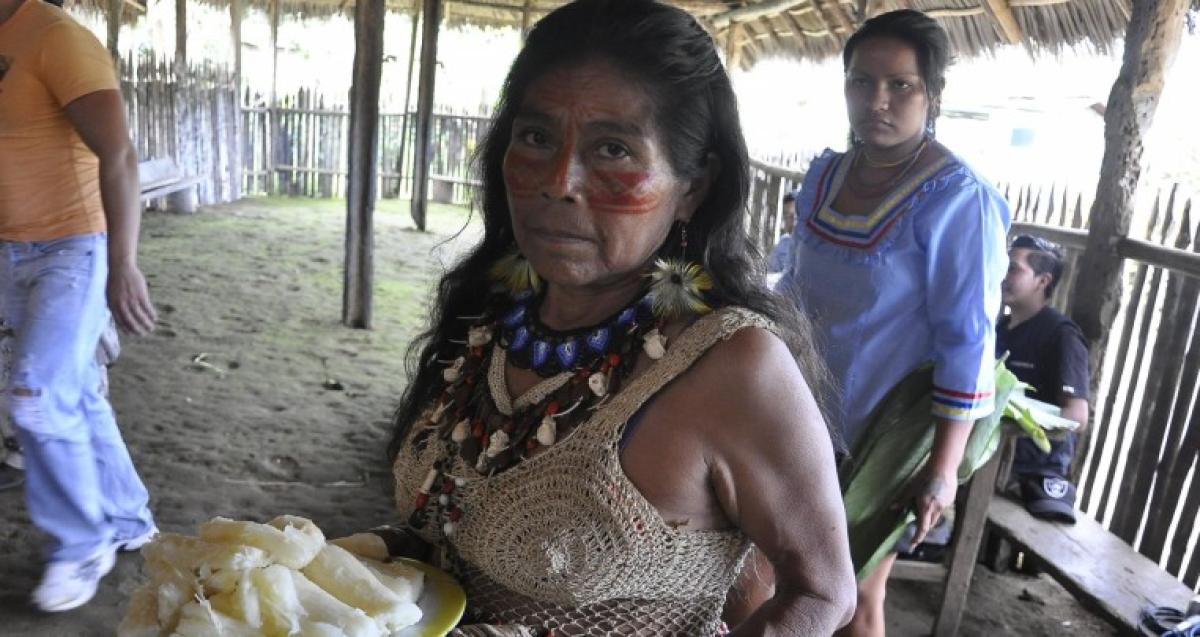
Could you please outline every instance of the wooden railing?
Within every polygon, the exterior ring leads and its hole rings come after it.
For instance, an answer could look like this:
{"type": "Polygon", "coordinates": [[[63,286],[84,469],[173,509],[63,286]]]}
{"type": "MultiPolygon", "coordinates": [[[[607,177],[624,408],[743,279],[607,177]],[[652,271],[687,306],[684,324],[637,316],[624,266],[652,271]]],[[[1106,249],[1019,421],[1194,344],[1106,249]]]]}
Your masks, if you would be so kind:
{"type": "Polygon", "coordinates": [[[803,172],[777,166],[756,160],[751,160],[751,189],[748,204],[749,215],[748,224],[751,237],[762,252],[768,254],[777,241],[781,233],[783,215],[785,211],[782,202],[784,194],[797,190],[803,182],[804,176],[803,172]]]}
{"type": "MultiPolygon", "coordinates": [[[[1092,397],[1093,423],[1077,450],[1078,506],[1193,589],[1200,590],[1200,552],[1196,519],[1200,511],[1200,480],[1193,476],[1200,456],[1200,394],[1196,390],[1200,369],[1200,325],[1196,319],[1200,294],[1200,236],[1191,212],[1192,202],[1177,184],[1157,193],[1142,226],[1116,244],[1117,253],[1125,260],[1125,287],[1119,315],[1113,325],[1098,395],[1092,397]]],[[[1028,187],[1015,197],[1013,232],[1034,234],[1064,245],[1071,270],[1087,242],[1087,218],[1079,198],[1070,215],[1060,204],[1056,213],[1051,203],[1055,198],[1030,197],[1028,187]]],[[[1072,287],[1087,273],[1071,272],[1053,298],[1057,306],[1068,311],[1072,287]]]]}

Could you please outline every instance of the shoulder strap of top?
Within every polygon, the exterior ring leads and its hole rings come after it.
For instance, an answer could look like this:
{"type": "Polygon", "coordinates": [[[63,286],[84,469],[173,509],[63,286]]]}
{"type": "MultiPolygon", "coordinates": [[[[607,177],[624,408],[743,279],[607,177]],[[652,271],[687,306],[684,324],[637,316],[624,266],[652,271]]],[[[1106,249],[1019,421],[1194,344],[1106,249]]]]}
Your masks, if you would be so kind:
{"type": "Polygon", "coordinates": [[[772,322],[758,313],[739,307],[726,307],[715,311],[701,318],[673,339],[664,356],[635,378],[604,407],[597,414],[597,419],[602,423],[598,430],[607,431],[607,435],[614,443],[619,440],[626,423],[646,402],[666,385],[689,368],[716,343],[729,338],[740,330],[751,327],[763,328],[775,332],[776,328],[772,322]]]}

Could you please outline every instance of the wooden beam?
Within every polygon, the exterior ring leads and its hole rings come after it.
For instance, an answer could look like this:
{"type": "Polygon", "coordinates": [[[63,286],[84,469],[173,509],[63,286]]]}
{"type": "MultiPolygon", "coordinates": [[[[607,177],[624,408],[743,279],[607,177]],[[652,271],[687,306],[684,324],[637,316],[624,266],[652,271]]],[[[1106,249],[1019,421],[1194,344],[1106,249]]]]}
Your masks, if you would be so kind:
{"type": "Polygon", "coordinates": [[[175,62],[176,72],[181,75],[186,71],[187,65],[187,0],[175,0],[175,62]]]}
{"type": "Polygon", "coordinates": [[[742,25],[747,31],[751,37],[752,42],[769,38],[778,52],[784,50],[784,46],[778,35],[770,25],[766,23],[764,32],[759,30],[760,22],[747,22],[742,25]]]}
{"type": "Polygon", "coordinates": [[[986,10],[981,6],[974,7],[952,8],[940,8],[923,11],[927,16],[934,18],[953,18],[972,17],[986,13],[986,10]]]}
{"type": "Polygon", "coordinates": [[[808,2],[808,0],[768,0],[764,2],[748,5],[712,16],[708,19],[714,29],[723,29],[731,24],[747,22],[761,17],[780,13],[795,6],[808,2]]]}
{"type": "Polygon", "coordinates": [[[890,579],[902,581],[917,581],[930,583],[943,584],[946,579],[948,571],[947,567],[940,563],[934,563],[911,560],[896,560],[890,575],[890,579]]]}
{"type": "MultiPolygon", "coordinates": [[[[829,7],[828,12],[833,15],[835,23],[847,34],[847,37],[855,31],[854,23],[843,7],[839,0],[828,0],[829,7]]],[[[820,0],[814,0],[815,3],[820,0]]]]}
{"type": "Polygon", "coordinates": [[[524,10],[524,5],[515,5],[496,2],[490,2],[486,0],[446,0],[446,4],[457,4],[474,7],[485,8],[516,13],[522,13],[524,10]]]}
{"type": "Polygon", "coordinates": [[[819,21],[829,30],[835,33],[839,42],[844,42],[850,35],[853,31],[852,26],[846,22],[845,16],[838,11],[829,9],[823,6],[820,0],[812,0],[812,4],[819,21]]]}
{"type": "Polygon", "coordinates": [[[373,218],[376,190],[376,157],[378,142],[379,98],[384,47],[385,0],[357,0],[355,4],[355,30],[356,42],[350,98],[349,141],[349,176],[347,182],[347,213],[342,322],[349,327],[369,329],[371,322],[373,275],[373,218]]]}
{"type": "Polygon", "coordinates": [[[1121,306],[1123,264],[1117,247],[1127,237],[1140,173],[1145,139],[1162,91],[1166,72],[1180,42],[1188,0],[1134,0],[1132,16],[1125,40],[1123,65],[1110,93],[1105,116],[1105,147],[1096,195],[1090,216],[1091,222],[1087,246],[1079,262],[1078,271],[1089,273],[1075,288],[1072,303],[1072,317],[1084,333],[1091,353],[1091,395],[1098,395],[1098,386],[1110,329],[1121,306]]]}
{"type": "Polygon", "coordinates": [[[1011,44],[1018,44],[1024,41],[1025,37],[1013,11],[1007,0],[984,0],[983,5],[991,16],[998,24],[1006,40],[1011,44]]]}
{"type": "Polygon", "coordinates": [[[428,178],[431,156],[429,151],[430,146],[437,57],[438,37],[440,29],[442,0],[423,0],[423,22],[419,87],[417,111],[417,125],[415,139],[415,160],[413,168],[414,181],[412,194],[411,213],[415,223],[422,232],[426,229],[426,221],[428,201],[428,178]]]}
{"type": "Polygon", "coordinates": [[[109,0],[107,10],[106,23],[107,29],[107,47],[113,60],[116,69],[119,77],[120,73],[119,36],[124,4],[123,0],[109,0]]]}
{"type": "Polygon", "coordinates": [[[794,15],[790,12],[784,12],[781,14],[798,38],[801,35],[805,37],[835,37],[833,33],[827,28],[823,28],[819,30],[808,29],[801,25],[794,15]]]}
{"type": "Polygon", "coordinates": [[[1068,3],[1073,0],[1008,0],[1009,6],[1014,8],[1021,7],[1036,7],[1049,6],[1068,3]]]}
{"type": "Polygon", "coordinates": [[[735,23],[728,29],[726,36],[726,62],[727,72],[731,74],[740,64],[742,52],[738,41],[742,30],[741,24],[735,23]]]}

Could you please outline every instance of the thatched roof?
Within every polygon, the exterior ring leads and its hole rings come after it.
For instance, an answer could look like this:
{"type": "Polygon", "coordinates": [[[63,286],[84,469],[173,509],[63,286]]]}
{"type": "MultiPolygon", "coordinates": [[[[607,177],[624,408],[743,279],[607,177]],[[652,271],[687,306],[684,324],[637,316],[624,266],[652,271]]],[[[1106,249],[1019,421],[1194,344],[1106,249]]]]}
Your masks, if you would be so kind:
{"type": "MultiPolygon", "coordinates": [[[[928,13],[945,27],[959,56],[970,57],[985,53],[1002,44],[1019,43],[1035,52],[1082,44],[1104,51],[1123,34],[1131,12],[1130,0],[748,0],[724,2],[716,0],[675,0],[671,2],[697,16],[732,57],[744,68],[767,55],[781,55],[805,59],[821,59],[838,54],[847,38],[864,17],[899,8],[914,8],[928,13]]],[[[530,23],[565,3],[561,0],[445,0],[444,14],[448,24],[472,24],[503,27],[520,27],[528,10],[530,23]]],[[[285,15],[312,17],[351,12],[354,0],[242,0],[243,5],[269,11],[273,2],[278,2],[285,15]]],[[[419,3],[412,0],[386,0],[390,10],[411,13],[419,3]]],[[[103,10],[109,0],[67,0],[81,2],[103,10]]],[[[205,3],[227,6],[231,0],[198,0],[205,3]]],[[[136,6],[146,0],[124,0],[128,6],[136,6]]]]}

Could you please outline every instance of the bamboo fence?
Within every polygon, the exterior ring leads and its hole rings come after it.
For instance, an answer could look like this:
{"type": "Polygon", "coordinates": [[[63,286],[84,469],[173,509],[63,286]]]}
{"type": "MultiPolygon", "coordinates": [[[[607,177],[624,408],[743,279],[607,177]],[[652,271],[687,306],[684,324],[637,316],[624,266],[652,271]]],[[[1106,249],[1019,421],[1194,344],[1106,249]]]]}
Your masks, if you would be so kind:
{"type": "Polygon", "coordinates": [[[136,150],[141,159],[172,158],[185,177],[199,177],[198,198],[201,205],[233,201],[241,197],[242,188],[235,150],[239,145],[237,121],[239,104],[233,75],[224,67],[207,64],[191,66],[181,73],[169,60],[145,56],[125,59],[121,65],[121,85],[136,150]]]}
{"type": "MultiPolygon", "coordinates": [[[[243,165],[247,193],[315,197],[341,197],[345,195],[348,166],[347,142],[349,127],[348,113],[343,105],[333,105],[324,97],[302,90],[296,94],[280,98],[274,107],[262,103],[261,95],[246,100],[261,105],[244,107],[242,112],[245,137],[242,149],[243,165]]],[[[464,205],[472,203],[479,184],[473,177],[472,161],[486,131],[489,118],[463,115],[434,115],[433,120],[429,197],[434,201],[464,205]]],[[[402,198],[412,196],[412,170],[414,160],[415,113],[385,113],[380,114],[377,190],[383,198],[402,198]]]]}

